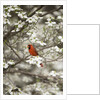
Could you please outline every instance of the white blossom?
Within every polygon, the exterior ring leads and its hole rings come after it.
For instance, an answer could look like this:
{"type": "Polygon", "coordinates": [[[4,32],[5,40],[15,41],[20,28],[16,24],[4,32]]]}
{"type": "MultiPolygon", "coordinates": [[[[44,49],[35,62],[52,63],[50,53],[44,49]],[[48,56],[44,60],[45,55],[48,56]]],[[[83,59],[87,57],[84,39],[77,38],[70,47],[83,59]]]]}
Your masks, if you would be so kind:
{"type": "Polygon", "coordinates": [[[8,13],[9,12],[16,10],[11,6],[6,8],[8,9],[8,13]]]}
{"type": "Polygon", "coordinates": [[[13,65],[15,64],[14,60],[10,60],[9,59],[8,64],[13,65]]]}
{"type": "Polygon", "coordinates": [[[35,18],[35,20],[38,20],[38,17],[35,15],[31,17],[35,18]]]}
{"type": "Polygon", "coordinates": [[[3,24],[10,24],[10,21],[8,19],[4,18],[3,19],[3,24]]]}
{"type": "Polygon", "coordinates": [[[9,65],[7,64],[9,63],[3,62],[3,68],[6,68],[4,69],[8,68],[9,65]]]}
{"type": "Polygon", "coordinates": [[[10,13],[8,12],[4,12],[3,15],[5,17],[11,17],[10,13]]]}
{"type": "Polygon", "coordinates": [[[47,44],[42,41],[38,41],[36,42],[43,46],[47,44]]]}
{"type": "Polygon", "coordinates": [[[31,42],[33,43],[37,43],[37,42],[39,39],[35,37],[34,38],[30,38],[31,42]]]}
{"type": "Polygon", "coordinates": [[[61,72],[51,71],[49,74],[49,76],[53,76],[54,77],[59,76],[59,78],[63,78],[63,73],[61,72]]]}
{"type": "Polygon", "coordinates": [[[28,32],[29,33],[25,33],[30,36],[30,39],[32,43],[37,43],[41,45],[42,46],[46,45],[46,43],[44,43],[44,42],[39,40],[36,35],[36,33],[32,33],[32,34],[28,32]]]}
{"type": "Polygon", "coordinates": [[[60,78],[63,78],[63,75],[61,75],[60,78]]]}
{"type": "Polygon", "coordinates": [[[63,48],[58,48],[60,47],[56,46],[51,48],[54,50],[56,50],[56,51],[61,53],[63,50],[63,48]]]}
{"type": "Polygon", "coordinates": [[[32,37],[33,39],[36,37],[36,33],[34,33],[31,35],[31,39],[32,37]]]}
{"type": "Polygon", "coordinates": [[[25,34],[30,35],[32,34],[29,32],[25,34]]]}
{"type": "Polygon", "coordinates": [[[18,25],[18,28],[24,27],[22,26],[26,23],[24,22],[21,21],[21,20],[16,23],[15,24],[17,27],[18,25]]]}
{"type": "Polygon", "coordinates": [[[50,19],[54,19],[54,17],[49,17],[51,18],[47,18],[47,21],[49,22],[45,22],[48,26],[52,26],[56,24],[56,22],[54,22],[50,19]]]}
{"type": "Polygon", "coordinates": [[[53,25],[57,23],[55,22],[51,22],[53,25]]]}
{"type": "Polygon", "coordinates": [[[54,49],[59,52],[60,48],[59,50],[58,46],[54,46],[56,47],[54,49]]]}
{"type": "Polygon", "coordinates": [[[51,71],[49,74],[49,76],[54,76],[55,78],[56,74],[56,71],[51,71]]]}
{"type": "Polygon", "coordinates": [[[45,22],[48,26],[52,26],[56,24],[56,22],[48,21],[50,22],[45,22]]]}
{"type": "Polygon", "coordinates": [[[20,31],[20,27],[21,29],[25,23],[26,22],[22,22],[21,20],[19,21],[16,23],[15,22],[16,29],[14,30],[12,30],[12,32],[16,32],[20,31]]]}
{"type": "Polygon", "coordinates": [[[26,21],[30,23],[36,23],[38,19],[38,17],[34,15],[34,16],[27,18],[27,20],[26,21]]]}
{"type": "Polygon", "coordinates": [[[10,32],[15,32],[15,30],[13,30],[10,32]]]}
{"type": "Polygon", "coordinates": [[[31,17],[26,20],[26,21],[30,23],[31,23],[35,22],[36,24],[36,20],[33,18],[31,17]]]}
{"type": "Polygon", "coordinates": [[[60,29],[58,25],[57,24],[56,29],[60,29]]]}
{"type": "Polygon", "coordinates": [[[51,20],[51,18],[48,18],[47,21],[50,22],[51,20]]]}
{"type": "Polygon", "coordinates": [[[7,7],[3,9],[6,10],[9,12],[14,11],[18,10],[17,11],[23,10],[21,8],[16,5],[9,5],[11,6],[7,6],[7,7]]]}
{"type": "Polygon", "coordinates": [[[62,19],[62,16],[58,16],[57,19],[62,19]]]}
{"type": "Polygon", "coordinates": [[[16,28],[16,32],[20,31],[20,29],[18,28],[16,28]]]}
{"type": "Polygon", "coordinates": [[[28,62],[30,64],[35,64],[34,59],[31,58],[28,60],[25,61],[28,62]]]}
{"type": "Polygon", "coordinates": [[[63,37],[62,36],[58,36],[58,39],[62,41],[60,42],[63,42],[63,37]]]}
{"type": "Polygon", "coordinates": [[[22,18],[27,18],[26,12],[17,12],[19,17],[22,18]]]}
{"type": "Polygon", "coordinates": [[[41,11],[37,11],[36,14],[41,14],[42,16],[43,12],[41,11]]]}

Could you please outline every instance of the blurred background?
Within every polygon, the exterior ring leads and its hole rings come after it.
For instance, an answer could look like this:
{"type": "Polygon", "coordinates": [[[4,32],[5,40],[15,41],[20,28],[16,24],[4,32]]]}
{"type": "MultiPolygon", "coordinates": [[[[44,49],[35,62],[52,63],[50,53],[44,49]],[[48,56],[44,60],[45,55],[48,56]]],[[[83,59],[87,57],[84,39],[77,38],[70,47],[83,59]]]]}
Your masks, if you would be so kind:
{"type": "Polygon", "coordinates": [[[61,5],[5,5],[3,8],[3,91],[4,95],[62,95],[63,93],[63,6],[61,5]],[[32,56],[29,52],[27,47],[29,44],[33,45],[36,49],[39,55],[36,57],[32,56]],[[40,66],[40,62],[43,63],[43,67],[40,66]]]}

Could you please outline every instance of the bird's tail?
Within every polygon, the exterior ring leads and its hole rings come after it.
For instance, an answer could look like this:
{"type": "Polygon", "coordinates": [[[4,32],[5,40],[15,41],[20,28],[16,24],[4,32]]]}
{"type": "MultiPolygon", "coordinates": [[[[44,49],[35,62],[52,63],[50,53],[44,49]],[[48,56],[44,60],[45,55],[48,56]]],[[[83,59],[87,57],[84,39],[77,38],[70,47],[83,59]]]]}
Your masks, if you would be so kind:
{"type": "Polygon", "coordinates": [[[43,67],[43,65],[44,64],[40,63],[41,67],[43,67]]]}

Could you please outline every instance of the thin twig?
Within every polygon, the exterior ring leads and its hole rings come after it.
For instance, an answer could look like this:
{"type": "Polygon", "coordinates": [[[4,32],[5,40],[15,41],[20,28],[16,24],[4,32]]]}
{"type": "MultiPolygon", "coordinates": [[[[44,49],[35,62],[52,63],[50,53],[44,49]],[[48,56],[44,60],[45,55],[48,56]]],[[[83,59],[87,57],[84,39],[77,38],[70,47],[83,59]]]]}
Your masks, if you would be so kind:
{"type": "Polygon", "coordinates": [[[22,59],[20,57],[15,51],[8,43],[4,41],[7,46],[12,50],[19,59],[22,59]]]}

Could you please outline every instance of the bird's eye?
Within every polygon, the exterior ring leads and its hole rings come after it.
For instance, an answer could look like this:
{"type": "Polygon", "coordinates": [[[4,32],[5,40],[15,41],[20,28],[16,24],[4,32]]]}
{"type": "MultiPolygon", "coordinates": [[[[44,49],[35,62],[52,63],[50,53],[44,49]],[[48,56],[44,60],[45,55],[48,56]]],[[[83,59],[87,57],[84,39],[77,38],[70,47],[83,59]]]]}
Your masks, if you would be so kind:
{"type": "Polygon", "coordinates": [[[29,44],[28,48],[30,49],[31,48],[29,44]]]}

